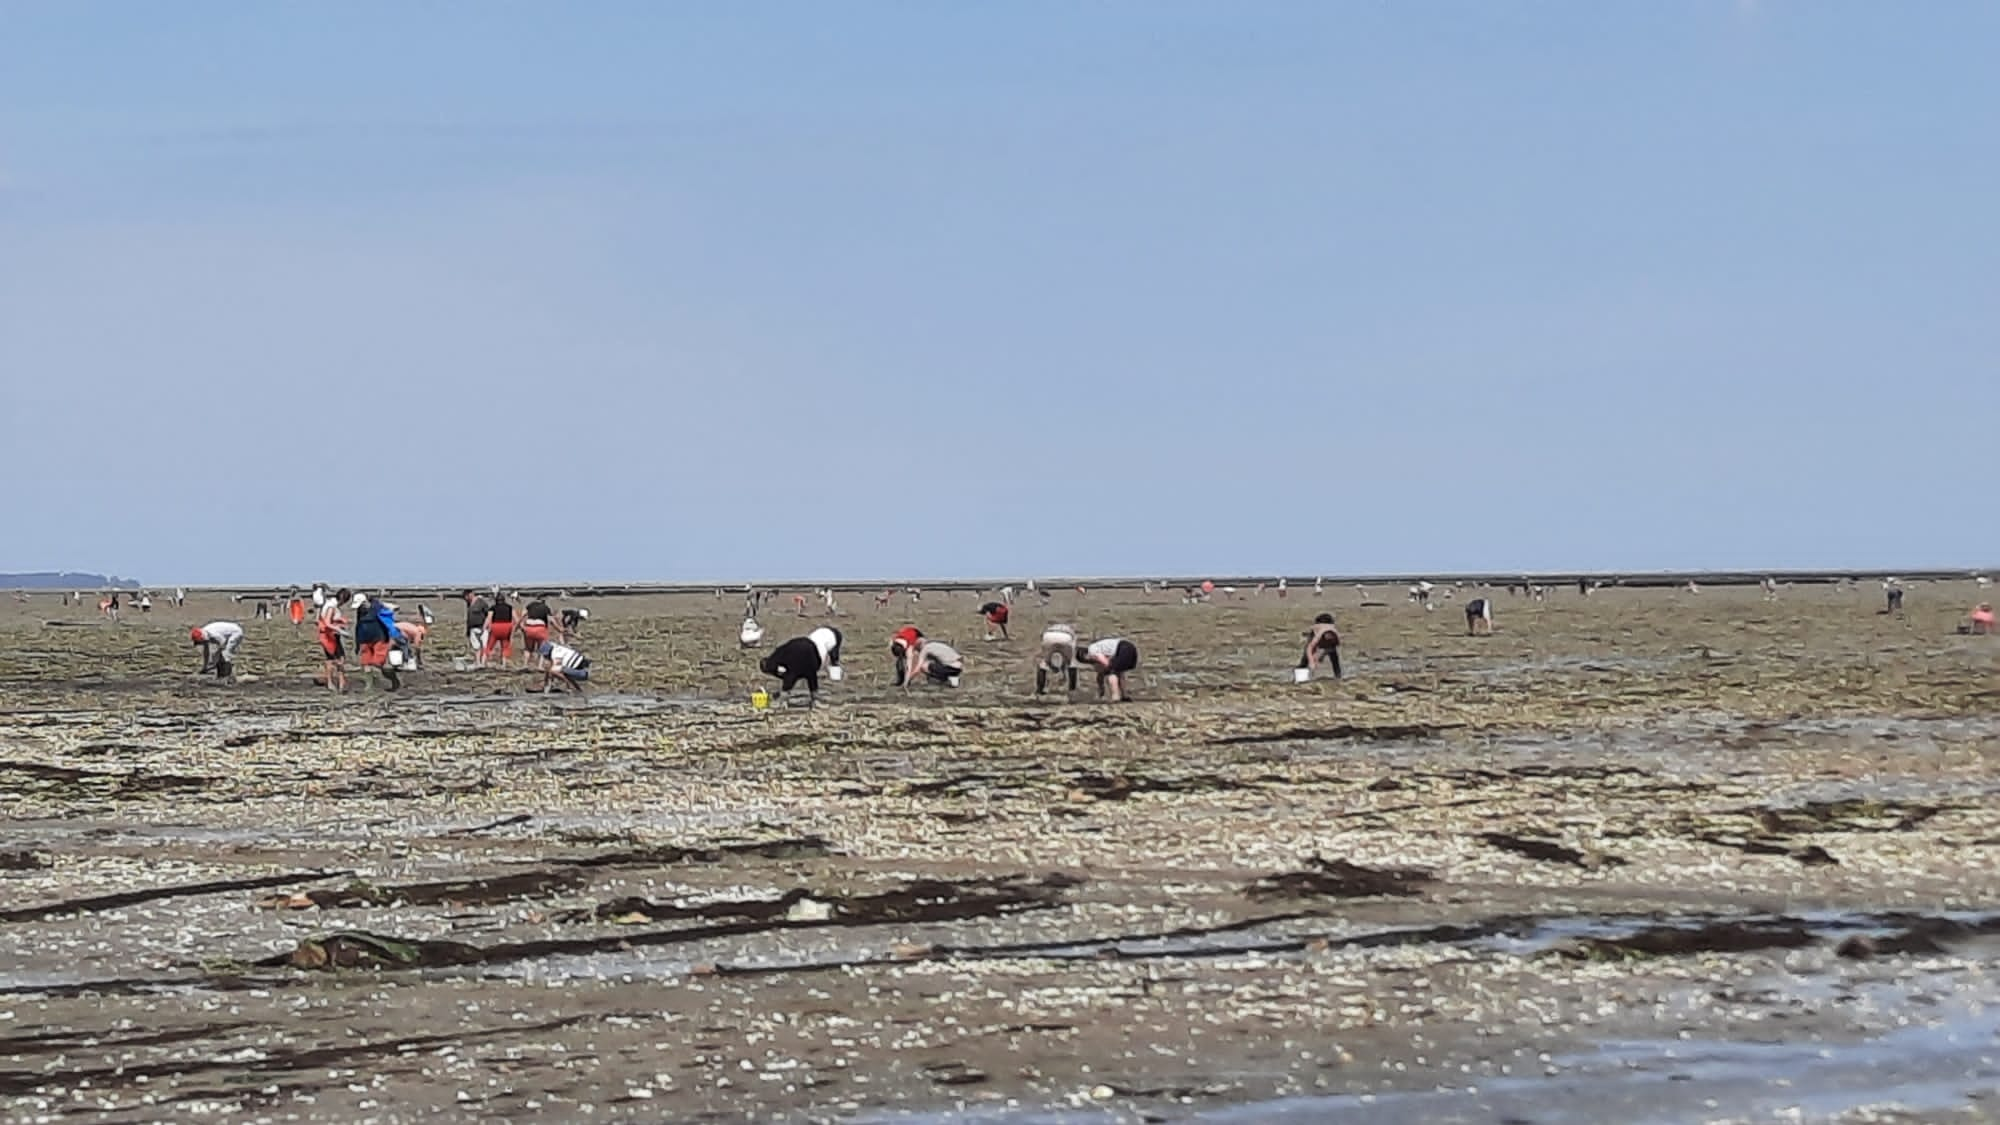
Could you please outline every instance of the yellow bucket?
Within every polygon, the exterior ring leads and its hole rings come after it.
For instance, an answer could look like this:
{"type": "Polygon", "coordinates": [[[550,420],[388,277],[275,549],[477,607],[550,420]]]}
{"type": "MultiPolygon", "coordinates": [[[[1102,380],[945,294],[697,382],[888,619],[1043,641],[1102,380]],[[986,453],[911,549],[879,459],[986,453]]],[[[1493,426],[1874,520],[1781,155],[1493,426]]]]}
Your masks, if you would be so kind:
{"type": "Polygon", "coordinates": [[[754,710],[761,711],[767,710],[770,704],[771,698],[767,690],[759,689],[751,694],[751,702],[754,710]]]}

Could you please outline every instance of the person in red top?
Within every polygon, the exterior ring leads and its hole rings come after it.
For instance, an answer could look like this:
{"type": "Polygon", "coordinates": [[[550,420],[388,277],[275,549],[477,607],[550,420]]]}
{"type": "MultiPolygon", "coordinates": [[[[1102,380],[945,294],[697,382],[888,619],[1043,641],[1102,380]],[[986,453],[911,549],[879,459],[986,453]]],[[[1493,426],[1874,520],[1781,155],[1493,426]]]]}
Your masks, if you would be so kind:
{"type": "Polygon", "coordinates": [[[336,599],[324,603],[318,611],[316,625],[319,644],[324,661],[324,678],[327,688],[343,694],[348,686],[344,668],[344,648],[341,630],[347,623],[339,608],[353,596],[349,590],[342,589],[336,599]]]}
{"type": "Polygon", "coordinates": [[[995,639],[1004,640],[1008,639],[1007,625],[1010,615],[1009,607],[1001,602],[989,602],[981,606],[980,610],[986,623],[985,639],[991,641],[995,639]],[[996,639],[994,629],[999,631],[996,639]]]}
{"type": "Polygon", "coordinates": [[[905,626],[892,635],[890,651],[894,663],[895,683],[899,687],[904,684],[906,672],[905,667],[907,654],[920,647],[923,637],[921,631],[912,626],[905,626]]]}

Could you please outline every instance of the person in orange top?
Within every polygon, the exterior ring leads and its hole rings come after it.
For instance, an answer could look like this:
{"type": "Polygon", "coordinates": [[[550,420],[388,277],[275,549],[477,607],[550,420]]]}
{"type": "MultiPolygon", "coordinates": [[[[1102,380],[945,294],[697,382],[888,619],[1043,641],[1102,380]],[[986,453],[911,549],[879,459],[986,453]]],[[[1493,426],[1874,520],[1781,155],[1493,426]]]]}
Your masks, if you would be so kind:
{"type": "Polygon", "coordinates": [[[1970,614],[1971,632],[1975,634],[1986,635],[1994,632],[1996,617],[1991,605],[1986,603],[1981,603],[1970,614]]]}
{"type": "Polygon", "coordinates": [[[319,644],[324,661],[324,679],[328,688],[338,693],[344,693],[347,687],[347,679],[344,668],[344,646],[341,630],[348,624],[340,609],[352,596],[350,591],[342,589],[336,599],[322,604],[317,614],[316,625],[319,644]]]}
{"type": "Polygon", "coordinates": [[[305,604],[303,599],[295,594],[288,603],[288,616],[295,628],[301,625],[305,616],[305,604]]]}

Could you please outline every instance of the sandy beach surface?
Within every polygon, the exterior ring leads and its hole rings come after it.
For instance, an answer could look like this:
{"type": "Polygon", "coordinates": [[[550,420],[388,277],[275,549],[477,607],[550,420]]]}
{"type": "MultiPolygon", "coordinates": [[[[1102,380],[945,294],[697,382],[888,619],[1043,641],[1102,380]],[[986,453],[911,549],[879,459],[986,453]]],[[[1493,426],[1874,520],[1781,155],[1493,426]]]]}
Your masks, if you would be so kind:
{"type": "MultiPolygon", "coordinates": [[[[0,1108],[9,1120],[645,1120],[1482,1122],[1986,1120],[2000,1117],[2000,639],[1953,632],[1984,591],[1967,582],[1914,585],[1896,616],[1875,586],[1517,594],[1466,590],[1427,613],[1396,588],[1269,591],[1185,606],[1178,593],[1066,591],[1017,603],[1010,641],[983,641],[977,595],[934,593],[881,610],[869,590],[842,592],[847,677],[811,709],[752,710],[757,655],[736,644],[740,597],[664,596],[597,600],[583,638],[597,677],[587,700],[530,694],[524,673],[463,668],[462,606],[439,600],[425,668],[396,695],[318,689],[312,633],[215,597],[112,621],[43,593],[0,609],[0,1108]],[[1052,620],[1140,645],[1135,703],[1032,696],[1034,642],[1052,620]],[[968,655],[963,687],[900,692],[889,682],[888,634],[908,621],[968,655]],[[187,628],[226,616],[249,628],[237,685],[198,680],[187,628]],[[1339,615],[1349,677],[1292,684],[1301,629],[1320,610],[1339,615]],[[1463,598],[1494,598],[1496,635],[1464,636],[1463,598]]],[[[764,614],[771,644],[827,620],[780,603],[764,614]]]]}

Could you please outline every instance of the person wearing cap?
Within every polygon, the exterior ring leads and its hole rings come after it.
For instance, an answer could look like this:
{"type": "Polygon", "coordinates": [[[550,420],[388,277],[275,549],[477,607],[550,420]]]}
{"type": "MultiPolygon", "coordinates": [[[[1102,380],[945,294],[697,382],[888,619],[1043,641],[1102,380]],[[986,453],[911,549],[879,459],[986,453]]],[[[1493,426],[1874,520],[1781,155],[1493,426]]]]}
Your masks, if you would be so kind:
{"type": "Polygon", "coordinates": [[[543,677],[542,691],[550,692],[559,683],[578,694],[584,694],[584,683],[588,680],[591,664],[590,659],[569,645],[544,640],[535,651],[543,677]]]}
{"type": "Polygon", "coordinates": [[[1317,670],[1317,666],[1323,658],[1327,661],[1334,677],[1338,680],[1342,675],[1340,656],[1340,638],[1333,615],[1329,613],[1321,613],[1315,617],[1311,627],[1305,632],[1305,648],[1298,667],[1311,673],[1317,670]]]}
{"type": "Polygon", "coordinates": [[[925,639],[906,654],[904,676],[902,686],[906,692],[921,680],[957,688],[964,669],[964,659],[953,647],[941,641],[925,639]]]}
{"type": "Polygon", "coordinates": [[[1062,674],[1066,676],[1068,691],[1075,692],[1079,674],[1075,656],[1077,638],[1074,628],[1066,624],[1050,624],[1044,631],[1041,638],[1036,670],[1036,695],[1045,693],[1050,674],[1062,674]]]}
{"type": "Polygon", "coordinates": [[[237,623],[225,621],[216,621],[190,630],[191,643],[202,650],[202,665],[199,674],[207,674],[212,668],[218,679],[233,679],[235,657],[244,638],[244,628],[237,623]]]}
{"type": "Polygon", "coordinates": [[[572,637],[580,633],[581,626],[589,617],[589,610],[584,608],[566,608],[561,611],[559,616],[562,633],[565,639],[572,637]]]}
{"type": "Polygon", "coordinates": [[[907,655],[922,643],[923,635],[920,630],[913,626],[907,625],[892,634],[889,651],[892,658],[895,685],[899,687],[904,686],[907,655]]]}
{"type": "Polygon", "coordinates": [[[1097,670],[1097,688],[1100,698],[1108,693],[1111,702],[1127,702],[1130,698],[1127,688],[1127,677],[1139,664],[1139,654],[1135,645],[1127,639],[1106,636],[1078,649],[1075,654],[1080,661],[1093,665],[1097,670]]]}

